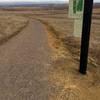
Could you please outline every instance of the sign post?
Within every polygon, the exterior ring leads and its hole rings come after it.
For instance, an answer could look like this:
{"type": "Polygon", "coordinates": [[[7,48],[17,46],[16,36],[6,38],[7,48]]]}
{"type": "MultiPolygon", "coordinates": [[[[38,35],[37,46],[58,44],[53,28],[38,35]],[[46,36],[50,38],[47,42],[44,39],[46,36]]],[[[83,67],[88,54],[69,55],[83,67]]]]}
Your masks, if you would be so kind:
{"type": "Polygon", "coordinates": [[[85,74],[86,74],[88,60],[88,56],[89,44],[90,36],[91,22],[92,15],[93,5],[93,0],[84,0],[84,7],[83,22],[82,36],[81,43],[81,47],[80,62],[80,70],[79,68],[80,73],[85,74]]]}
{"type": "Polygon", "coordinates": [[[70,18],[74,18],[74,30],[73,35],[76,37],[81,37],[82,31],[83,15],[84,4],[84,0],[70,0],[69,3],[69,16],[70,18]]]}
{"type": "Polygon", "coordinates": [[[83,74],[86,74],[87,66],[88,62],[88,58],[89,44],[90,37],[91,21],[92,16],[93,4],[93,0],[69,0],[69,16],[70,18],[74,18],[75,22],[74,20],[75,24],[74,22],[74,36],[80,35],[82,32],[81,46],[80,61],[80,65],[79,72],[83,74]]]}

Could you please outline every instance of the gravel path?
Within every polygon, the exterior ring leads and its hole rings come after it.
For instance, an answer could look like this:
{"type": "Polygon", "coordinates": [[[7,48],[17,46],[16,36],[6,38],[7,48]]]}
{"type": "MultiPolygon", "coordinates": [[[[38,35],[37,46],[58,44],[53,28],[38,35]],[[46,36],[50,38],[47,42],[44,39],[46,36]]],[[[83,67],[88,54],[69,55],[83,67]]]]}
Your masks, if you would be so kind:
{"type": "Polygon", "coordinates": [[[50,66],[51,59],[50,56],[51,51],[48,45],[47,41],[47,35],[42,24],[38,21],[34,20],[30,20],[30,22],[28,26],[19,34],[4,44],[0,46],[0,100],[48,100],[50,96],[51,90],[52,89],[49,83],[48,76],[47,72],[48,73],[50,66]]]}

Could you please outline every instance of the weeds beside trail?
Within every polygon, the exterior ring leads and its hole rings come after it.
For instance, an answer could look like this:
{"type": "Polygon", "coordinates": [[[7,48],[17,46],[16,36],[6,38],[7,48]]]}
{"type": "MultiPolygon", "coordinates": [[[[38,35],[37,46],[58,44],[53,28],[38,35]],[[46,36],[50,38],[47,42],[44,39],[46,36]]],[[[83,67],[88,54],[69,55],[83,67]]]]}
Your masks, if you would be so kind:
{"type": "Polygon", "coordinates": [[[52,47],[55,52],[54,57],[55,60],[59,58],[66,58],[66,54],[68,57],[69,55],[71,60],[72,58],[71,59],[72,55],[71,57],[70,52],[66,49],[68,48],[65,48],[63,41],[60,39],[58,34],[59,32],[55,30],[52,26],[53,25],[51,25],[47,22],[44,21],[40,19],[38,19],[39,21],[43,23],[45,27],[48,34],[48,38],[49,44],[51,47],[51,49],[52,47]]]}
{"type": "MultiPolygon", "coordinates": [[[[38,20],[44,24],[48,32],[49,34],[50,32],[49,37],[54,41],[49,41],[51,42],[51,46],[57,50],[55,51],[60,51],[60,50],[63,52],[60,52],[60,55],[63,55],[63,57],[67,56],[66,53],[67,52],[69,52],[71,57],[75,60],[79,62],[80,56],[80,47],[81,43],[80,45],[80,39],[78,38],[73,37],[75,36],[69,36],[65,35],[67,36],[63,38],[60,38],[59,34],[62,34],[54,28],[51,24],[41,19],[36,19],[38,20]]],[[[90,53],[89,58],[89,64],[91,64],[96,67],[98,66],[98,65],[94,59],[91,55],[90,53]]]]}
{"type": "Polygon", "coordinates": [[[0,16],[0,44],[2,44],[9,40],[11,38],[19,33],[20,33],[20,31],[28,25],[29,21],[29,20],[23,17],[20,17],[16,16],[18,17],[14,16],[0,16]]]}
{"type": "MultiPolygon", "coordinates": [[[[81,76],[81,74],[77,72],[79,71],[77,70],[79,66],[78,66],[80,51],[80,41],[77,37],[77,39],[72,36],[66,36],[66,38],[60,38],[58,34],[61,34],[52,27],[52,25],[47,22],[46,22],[43,20],[39,19],[39,21],[43,23],[45,26],[46,30],[48,34],[49,42],[50,46],[53,48],[54,52],[55,50],[56,58],[54,54],[54,58],[56,59],[53,59],[54,61],[52,65],[52,69],[53,68],[49,79],[52,85],[53,84],[56,88],[55,93],[57,93],[57,94],[53,96],[51,100],[73,100],[86,100],[91,99],[95,100],[93,96],[91,96],[92,92],[89,90],[93,89],[95,95],[97,93],[96,90],[99,86],[98,82],[100,81],[99,75],[97,71],[96,67],[92,67],[92,66],[96,66],[95,63],[95,61],[92,62],[91,58],[93,57],[89,58],[89,66],[91,66],[91,68],[89,68],[89,71],[87,75],[85,76],[81,76]]],[[[100,90],[98,89],[97,89],[98,91],[100,90]]]]}

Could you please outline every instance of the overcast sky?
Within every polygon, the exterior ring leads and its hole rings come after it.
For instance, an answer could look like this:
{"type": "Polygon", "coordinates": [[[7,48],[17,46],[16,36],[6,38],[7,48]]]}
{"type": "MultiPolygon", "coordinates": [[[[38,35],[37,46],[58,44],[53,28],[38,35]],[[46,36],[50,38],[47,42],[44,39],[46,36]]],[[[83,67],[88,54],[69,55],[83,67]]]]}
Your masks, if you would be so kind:
{"type": "MultiPolygon", "coordinates": [[[[19,1],[17,2],[22,1],[30,2],[28,1],[33,2],[53,2],[53,1],[57,2],[55,1],[59,2],[57,1],[62,2],[60,1],[64,2],[68,2],[70,0],[0,0],[0,2],[12,2],[16,1],[14,2],[19,1]]],[[[96,2],[100,2],[100,0],[93,0],[96,2]]]]}

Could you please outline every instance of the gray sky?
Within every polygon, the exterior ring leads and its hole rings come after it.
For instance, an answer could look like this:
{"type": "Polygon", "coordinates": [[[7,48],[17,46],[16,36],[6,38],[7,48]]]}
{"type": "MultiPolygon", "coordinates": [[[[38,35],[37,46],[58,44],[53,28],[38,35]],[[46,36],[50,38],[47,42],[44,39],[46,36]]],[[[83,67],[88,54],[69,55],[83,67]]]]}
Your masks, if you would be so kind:
{"type": "MultiPolygon", "coordinates": [[[[16,1],[14,2],[19,1],[23,1],[30,2],[28,1],[33,2],[52,2],[54,1],[57,2],[55,1],[59,2],[57,1],[62,2],[60,1],[64,2],[68,2],[70,0],[0,0],[0,2],[12,2],[16,1]]],[[[96,2],[100,2],[100,0],[93,0],[96,2]]]]}

